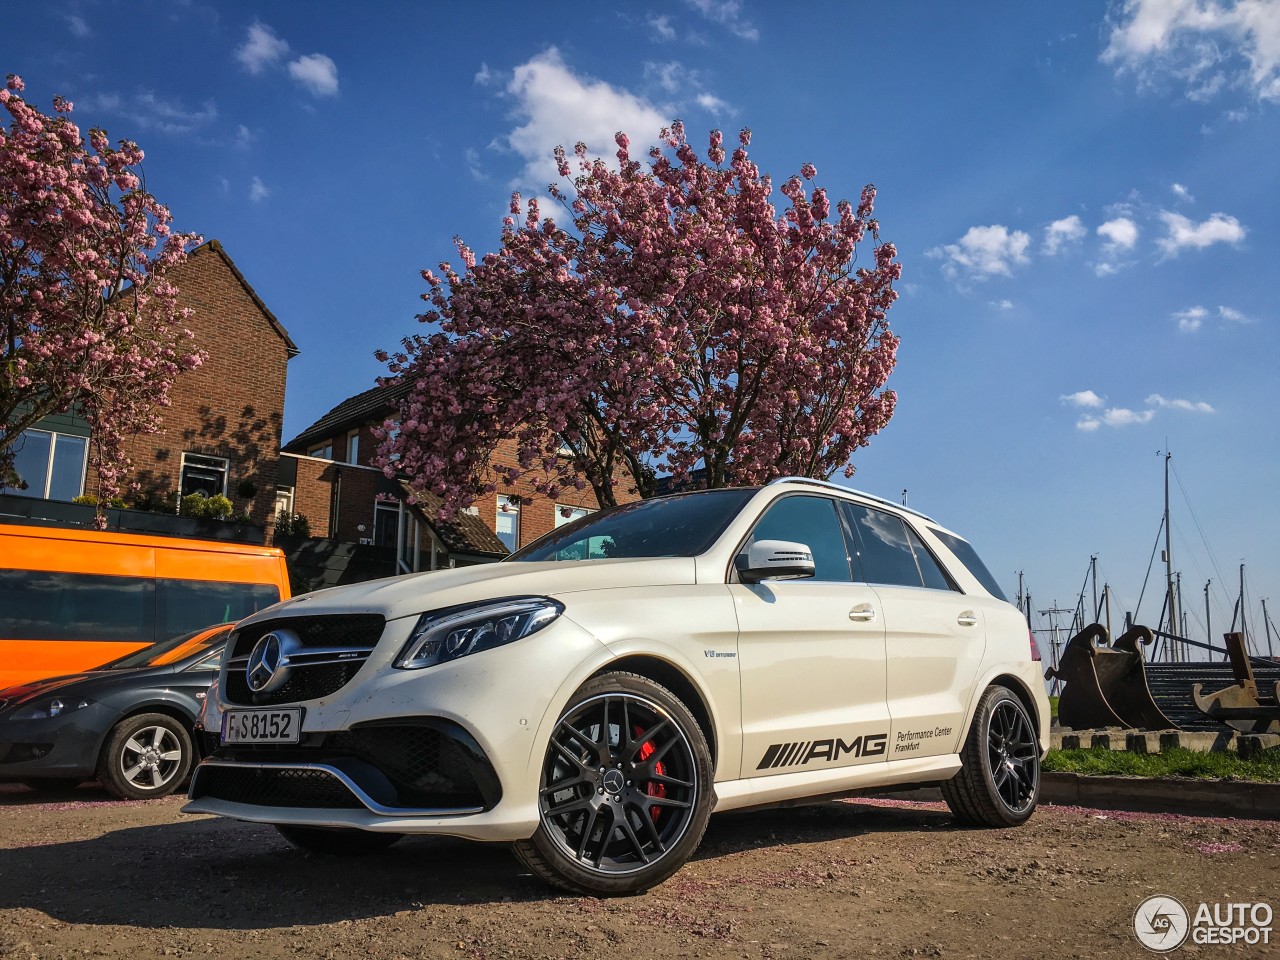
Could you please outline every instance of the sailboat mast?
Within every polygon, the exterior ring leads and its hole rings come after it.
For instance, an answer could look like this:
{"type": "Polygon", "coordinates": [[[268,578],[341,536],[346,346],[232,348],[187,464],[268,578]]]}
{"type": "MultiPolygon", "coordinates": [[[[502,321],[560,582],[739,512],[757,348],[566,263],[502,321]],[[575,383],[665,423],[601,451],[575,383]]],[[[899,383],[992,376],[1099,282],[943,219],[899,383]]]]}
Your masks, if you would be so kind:
{"type": "MultiPolygon", "coordinates": [[[[1164,505],[1165,557],[1168,606],[1168,629],[1171,634],[1177,631],[1179,623],[1174,585],[1171,542],[1169,475],[1169,463],[1172,455],[1166,447],[1164,459],[1164,505]]],[[[1171,643],[1169,647],[1171,659],[1177,661],[1181,659],[1178,643],[1171,643]]]]}

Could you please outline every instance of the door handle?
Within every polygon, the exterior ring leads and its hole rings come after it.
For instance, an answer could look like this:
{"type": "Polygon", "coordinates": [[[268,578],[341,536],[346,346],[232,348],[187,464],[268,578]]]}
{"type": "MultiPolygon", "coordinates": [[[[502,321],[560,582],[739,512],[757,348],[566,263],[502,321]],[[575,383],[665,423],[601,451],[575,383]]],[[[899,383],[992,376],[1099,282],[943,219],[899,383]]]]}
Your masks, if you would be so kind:
{"type": "Polygon", "coordinates": [[[962,626],[970,627],[974,626],[978,623],[978,619],[972,611],[964,611],[957,617],[957,623],[962,626]]]}
{"type": "Polygon", "coordinates": [[[864,603],[856,606],[849,611],[849,619],[853,621],[864,622],[874,621],[875,617],[875,611],[870,603],[864,603]]]}

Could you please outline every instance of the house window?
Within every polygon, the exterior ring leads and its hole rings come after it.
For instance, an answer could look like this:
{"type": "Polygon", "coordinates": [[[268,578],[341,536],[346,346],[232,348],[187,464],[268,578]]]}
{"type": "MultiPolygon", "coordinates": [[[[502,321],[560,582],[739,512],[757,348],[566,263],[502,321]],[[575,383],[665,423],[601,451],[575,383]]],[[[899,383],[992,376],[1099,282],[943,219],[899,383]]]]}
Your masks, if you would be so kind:
{"type": "Polygon", "coordinates": [[[518,497],[499,495],[497,499],[496,532],[499,539],[510,552],[514,552],[519,547],[520,525],[520,503],[518,497]]]}
{"type": "Polygon", "coordinates": [[[594,511],[584,508],[561,504],[557,504],[555,510],[554,524],[557,528],[564,525],[586,516],[594,511]]]}
{"type": "Polygon", "coordinates": [[[196,493],[209,497],[226,494],[229,463],[228,459],[191,453],[183,453],[182,460],[180,486],[180,495],[185,496],[196,493]]]}
{"type": "Polygon", "coordinates": [[[333,445],[331,441],[313,448],[309,450],[308,455],[316,458],[333,460],[333,445]]]}
{"type": "Polygon", "coordinates": [[[43,499],[69,501],[82,494],[88,446],[87,438],[40,430],[26,430],[15,446],[14,470],[26,485],[26,489],[15,489],[8,491],[21,496],[43,499]]]}
{"type": "Polygon", "coordinates": [[[359,431],[353,431],[346,437],[346,462],[352,464],[358,464],[359,446],[359,431]]]}

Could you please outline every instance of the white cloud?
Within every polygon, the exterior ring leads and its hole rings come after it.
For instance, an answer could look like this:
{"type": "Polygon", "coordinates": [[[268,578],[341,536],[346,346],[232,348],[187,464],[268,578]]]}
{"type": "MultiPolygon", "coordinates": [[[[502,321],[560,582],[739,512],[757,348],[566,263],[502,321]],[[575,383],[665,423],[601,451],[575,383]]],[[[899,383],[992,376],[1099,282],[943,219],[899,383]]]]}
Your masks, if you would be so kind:
{"type": "Polygon", "coordinates": [[[249,193],[249,199],[255,203],[262,201],[270,195],[270,189],[266,187],[259,177],[253,176],[249,193]]]}
{"type": "Polygon", "coordinates": [[[1216,243],[1240,243],[1248,231],[1235,217],[1220,213],[1214,213],[1206,220],[1197,225],[1183,215],[1168,211],[1160,211],[1160,218],[1167,229],[1167,235],[1157,240],[1157,245],[1167,258],[1175,257],[1184,249],[1202,249],[1216,243]]]}
{"type": "Polygon", "coordinates": [[[1190,99],[1208,100],[1227,87],[1245,87],[1259,100],[1280,101],[1280,9],[1273,0],[1126,0],[1118,16],[1112,19],[1110,39],[1100,59],[1115,65],[1118,72],[1132,71],[1145,87],[1164,75],[1184,83],[1190,99]]]}
{"type": "Polygon", "coordinates": [[[284,58],[289,52],[289,44],[276,35],[271,27],[256,21],[248,29],[246,40],[235,52],[235,56],[250,73],[259,74],[268,66],[273,65],[284,58]]]}
{"type": "Polygon", "coordinates": [[[1193,201],[1194,197],[1190,193],[1189,189],[1183,184],[1175,182],[1171,184],[1170,190],[1180,199],[1189,201],[1193,201]]]}
{"type": "Polygon", "coordinates": [[[1195,402],[1182,399],[1168,399],[1157,393],[1147,397],[1146,402],[1150,407],[1175,409],[1182,411],[1211,414],[1215,412],[1214,408],[1206,402],[1200,401],[1195,402]]]}
{"type": "Polygon", "coordinates": [[[696,98],[696,102],[701,108],[710,113],[717,115],[732,115],[737,112],[725,101],[719,97],[709,93],[704,92],[699,94],[696,98]]]}
{"type": "Polygon", "coordinates": [[[1097,228],[1096,233],[1104,239],[1100,258],[1094,265],[1096,276],[1103,277],[1113,275],[1129,264],[1122,260],[1124,254],[1134,249],[1140,232],[1133,220],[1122,216],[1105,222],[1097,228]]]}
{"type": "Polygon", "coordinates": [[[87,22],[81,16],[70,14],[65,17],[69,28],[72,34],[78,38],[85,38],[91,35],[91,30],[87,22]]]}
{"type": "Polygon", "coordinates": [[[993,275],[1011,275],[1011,266],[1028,262],[1026,253],[1030,243],[1030,235],[1021,231],[1011,231],[1004,225],[972,226],[958,242],[937,247],[927,251],[927,256],[944,259],[943,272],[950,280],[966,276],[982,281],[993,275]]]}
{"type": "Polygon", "coordinates": [[[1235,323],[1248,323],[1252,322],[1250,318],[1239,310],[1226,306],[1219,306],[1218,311],[1220,318],[1227,321],[1235,323]]]}
{"type": "Polygon", "coordinates": [[[335,62],[325,54],[315,53],[300,57],[289,63],[288,68],[290,75],[305,88],[315,96],[336,96],[339,91],[338,71],[335,62]]]}
{"type": "Polygon", "coordinates": [[[1130,219],[1121,217],[1106,222],[1099,226],[1096,232],[1107,241],[1103,248],[1109,252],[1115,252],[1132,250],[1136,244],[1139,233],[1138,226],[1130,219]]]}
{"type": "Polygon", "coordinates": [[[506,90],[517,102],[517,115],[522,122],[504,138],[505,143],[527,162],[520,181],[526,185],[545,185],[556,177],[552,150],[559,144],[570,150],[577,141],[585,142],[590,153],[603,156],[613,154],[613,135],[620,130],[627,132],[636,144],[647,144],[655,140],[659,131],[670,123],[670,118],[648,100],[602,81],[577,75],[565,64],[558,50],[552,47],[516,68],[506,90]]]}
{"type": "Polygon", "coordinates": [[[1194,306],[1174,313],[1172,317],[1177,320],[1179,330],[1186,333],[1195,332],[1199,330],[1208,314],[1208,310],[1201,306],[1194,306]]]}
{"type": "Polygon", "coordinates": [[[649,16],[647,22],[657,38],[661,40],[673,40],[676,36],[676,32],[671,23],[671,18],[665,14],[661,16],[649,16]]]}
{"type": "Polygon", "coordinates": [[[81,110],[87,113],[94,111],[121,116],[138,128],[176,134],[188,133],[209,126],[218,116],[217,108],[213,100],[207,100],[199,108],[188,108],[181,101],[159,97],[149,91],[143,91],[127,99],[109,91],[87,99],[81,105],[81,110]]]}
{"type": "Polygon", "coordinates": [[[1079,216],[1072,215],[1065,218],[1054,221],[1045,228],[1045,236],[1043,249],[1045,254],[1051,256],[1055,255],[1067,246],[1078,242],[1084,238],[1087,232],[1079,216]]]}
{"type": "MultiPolygon", "coordinates": [[[[1202,401],[1191,401],[1179,398],[1170,399],[1154,392],[1145,399],[1145,408],[1137,410],[1125,407],[1110,407],[1101,412],[1082,415],[1075,425],[1082,432],[1092,432],[1104,427],[1118,428],[1149,423],[1153,420],[1159,410],[1166,409],[1184,412],[1211,414],[1217,411],[1209,404],[1202,401]]],[[[1091,391],[1084,391],[1059,398],[1078,406],[1100,407],[1103,400],[1091,391]]]]}
{"type": "Polygon", "coordinates": [[[482,62],[480,68],[473,77],[473,82],[479,85],[489,85],[495,78],[494,73],[485,62],[482,62]]]}
{"type": "Polygon", "coordinates": [[[998,301],[991,301],[989,305],[998,310],[1003,311],[1007,311],[1013,309],[1014,305],[1012,301],[1008,299],[1002,299],[998,301]]]}
{"type": "Polygon", "coordinates": [[[1063,395],[1058,398],[1063,402],[1077,407],[1092,408],[1102,407],[1104,403],[1104,399],[1093,391],[1088,389],[1071,394],[1063,395]]]}
{"type": "Polygon", "coordinates": [[[740,38],[752,41],[759,40],[759,31],[751,22],[743,18],[743,13],[741,0],[686,0],[687,3],[707,19],[724,27],[740,38]]]}
{"type": "Polygon", "coordinates": [[[483,182],[489,179],[488,175],[484,172],[478,151],[473,148],[467,148],[464,154],[464,157],[468,172],[473,179],[483,182]]]}
{"type": "Polygon", "coordinates": [[[255,138],[254,134],[248,127],[243,124],[239,124],[233,141],[233,145],[238,148],[245,149],[252,144],[255,138]]]}
{"type": "Polygon", "coordinates": [[[645,81],[657,84],[663,90],[668,93],[675,93],[684,87],[687,81],[685,76],[686,72],[683,64],[678,61],[656,62],[649,61],[644,64],[643,73],[645,81]]]}

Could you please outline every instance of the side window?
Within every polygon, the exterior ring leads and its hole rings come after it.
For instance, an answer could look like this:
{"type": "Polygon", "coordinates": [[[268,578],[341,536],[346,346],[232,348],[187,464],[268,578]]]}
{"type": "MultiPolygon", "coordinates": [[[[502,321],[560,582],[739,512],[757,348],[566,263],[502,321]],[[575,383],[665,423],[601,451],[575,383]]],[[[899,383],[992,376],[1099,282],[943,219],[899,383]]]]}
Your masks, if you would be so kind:
{"type": "Polygon", "coordinates": [[[0,570],[0,635],[3,639],[154,642],[155,581],[143,578],[19,570],[0,570]]]}
{"type": "Polygon", "coordinates": [[[172,579],[157,580],[158,605],[158,625],[157,636],[162,639],[215,624],[235,622],[279,601],[279,589],[273,585],[232,583],[172,579]]]}
{"type": "Polygon", "coordinates": [[[925,586],[934,589],[960,592],[917,534],[909,525],[904,524],[911,545],[925,586]]]}
{"type": "Polygon", "coordinates": [[[186,669],[191,672],[210,671],[217,671],[220,667],[225,651],[225,646],[220,646],[216,651],[202,658],[186,669]]]}
{"type": "Polygon", "coordinates": [[[844,503],[857,537],[859,558],[862,579],[869,583],[920,587],[924,585],[905,526],[897,516],[851,503],[844,503]]]}
{"type": "Polygon", "coordinates": [[[748,543],[763,540],[781,540],[804,543],[812,550],[815,566],[815,580],[848,582],[852,581],[846,544],[834,503],[830,498],[809,496],[787,496],[771,505],[757,524],[748,543]]]}

